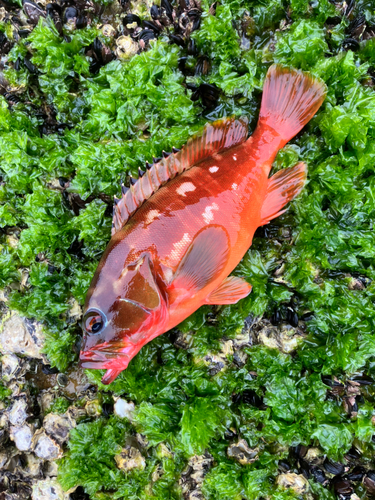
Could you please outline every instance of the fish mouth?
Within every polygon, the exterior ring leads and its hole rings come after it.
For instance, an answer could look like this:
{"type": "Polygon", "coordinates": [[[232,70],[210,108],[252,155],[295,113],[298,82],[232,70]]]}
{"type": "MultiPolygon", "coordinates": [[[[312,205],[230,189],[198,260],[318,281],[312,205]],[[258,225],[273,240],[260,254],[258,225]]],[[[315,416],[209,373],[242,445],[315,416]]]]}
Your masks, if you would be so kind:
{"type": "Polygon", "coordinates": [[[107,368],[107,364],[115,362],[122,365],[126,364],[127,365],[133,356],[128,352],[118,351],[100,350],[102,349],[90,349],[86,351],[81,351],[80,356],[80,364],[82,368],[107,368]]]}
{"type": "Polygon", "coordinates": [[[80,367],[86,369],[107,369],[107,371],[102,378],[102,383],[106,385],[112,382],[122,371],[126,369],[130,361],[140,349],[132,345],[125,346],[121,346],[118,350],[114,350],[114,346],[107,345],[103,345],[80,352],[80,367]]]}

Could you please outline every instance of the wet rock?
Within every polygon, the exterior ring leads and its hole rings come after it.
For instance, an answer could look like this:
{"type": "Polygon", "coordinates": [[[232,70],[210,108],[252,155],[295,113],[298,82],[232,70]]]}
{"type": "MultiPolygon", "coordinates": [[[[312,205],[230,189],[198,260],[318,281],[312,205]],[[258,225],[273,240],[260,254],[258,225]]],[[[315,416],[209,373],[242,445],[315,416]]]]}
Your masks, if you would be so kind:
{"type": "Polygon", "coordinates": [[[46,479],[37,482],[33,484],[32,491],[32,500],[69,500],[69,494],[64,492],[62,488],[58,482],[50,479],[46,479]]]}
{"type": "Polygon", "coordinates": [[[34,453],[40,458],[46,460],[55,460],[62,456],[62,450],[59,444],[51,437],[47,435],[43,429],[39,429],[34,435],[33,439],[34,453]]]}
{"type": "Polygon", "coordinates": [[[114,409],[114,414],[121,418],[127,418],[131,423],[133,420],[134,416],[135,406],[133,402],[128,402],[125,400],[120,398],[115,402],[114,409]]]}
{"type": "Polygon", "coordinates": [[[117,57],[124,60],[129,59],[138,52],[139,48],[138,44],[129,36],[120,36],[116,41],[116,45],[117,47],[115,51],[117,57]]]}
{"type": "Polygon", "coordinates": [[[247,443],[244,439],[240,439],[237,443],[230,445],[227,450],[227,455],[229,458],[233,458],[237,460],[240,464],[245,465],[252,463],[259,459],[258,454],[258,448],[252,449],[250,448],[247,443]]]}
{"type": "Polygon", "coordinates": [[[60,444],[62,444],[68,440],[71,429],[75,427],[75,421],[67,415],[58,415],[51,413],[44,418],[43,422],[43,426],[46,433],[60,444]]]}
{"type": "Polygon", "coordinates": [[[302,475],[297,474],[293,473],[284,473],[286,474],[281,474],[277,477],[276,482],[281,488],[287,489],[291,489],[297,493],[298,495],[302,495],[306,494],[309,490],[309,484],[307,479],[302,475]]]}
{"type": "Polygon", "coordinates": [[[118,468],[125,471],[129,471],[133,469],[138,469],[143,470],[146,464],[145,460],[140,451],[133,447],[129,446],[130,447],[123,448],[120,454],[119,454],[114,457],[118,468]]]}
{"type": "Polygon", "coordinates": [[[9,419],[10,423],[14,426],[22,426],[25,422],[28,416],[27,411],[28,404],[27,403],[26,399],[22,398],[17,400],[16,400],[11,407],[9,411],[9,419]]]}
{"type": "Polygon", "coordinates": [[[33,430],[32,427],[27,424],[22,425],[24,426],[18,427],[12,426],[10,429],[10,437],[14,442],[19,451],[27,451],[31,449],[32,445],[33,430]]]}
{"type": "Polygon", "coordinates": [[[44,335],[41,323],[24,318],[13,312],[11,315],[5,318],[0,328],[0,348],[3,353],[8,354],[19,354],[40,359],[42,358],[41,350],[44,342],[44,335]]]}

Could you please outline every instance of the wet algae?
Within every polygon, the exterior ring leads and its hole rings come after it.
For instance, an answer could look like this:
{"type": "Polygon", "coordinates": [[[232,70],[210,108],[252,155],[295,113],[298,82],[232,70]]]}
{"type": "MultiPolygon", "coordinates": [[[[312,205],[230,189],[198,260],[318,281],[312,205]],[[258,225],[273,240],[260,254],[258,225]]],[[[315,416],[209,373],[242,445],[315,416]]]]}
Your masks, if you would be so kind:
{"type": "MultiPolygon", "coordinates": [[[[112,196],[119,194],[121,182],[151,158],[181,145],[207,121],[230,115],[246,115],[255,128],[263,80],[270,63],[277,62],[310,71],[327,82],[328,93],[325,103],[308,126],[277,155],[273,171],[306,161],[309,169],[309,183],[285,214],[257,232],[253,245],[235,272],[254,285],[251,295],[234,306],[202,308],[175,330],[147,344],[111,386],[102,386],[99,371],[87,371],[103,406],[119,396],[136,403],[133,422],[104,412],[79,424],[71,432],[65,455],[59,462],[59,480],[65,490],[79,486],[93,499],[192,499],[239,500],[307,498],[328,499],[366,497],[369,481],[351,480],[347,494],[340,489],[347,478],[330,470],[325,460],[345,464],[345,473],[359,465],[369,471],[374,468],[375,432],[374,390],[375,386],[375,284],[375,127],[374,57],[375,3],[371,1],[332,3],[327,0],[222,1],[212,6],[204,0],[199,23],[191,34],[184,34],[189,43],[176,43],[170,24],[139,54],[124,62],[115,58],[94,74],[87,51],[97,37],[109,47],[114,42],[102,35],[99,22],[69,33],[64,39],[49,18],[42,19],[27,38],[21,38],[11,49],[5,76],[23,99],[15,103],[0,95],[0,226],[0,287],[5,290],[10,308],[44,323],[47,337],[45,351],[50,363],[64,373],[77,359],[80,335],[79,319],[71,314],[73,297],[81,306],[96,265],[110,237],[112,196]],[[141,436],[145,467],[123,472],[114,458],[134,436],[141,436]],[[228,447],[244,438],[257,459],[244,462],[228,456],[228,447]],[[304,489],[283,485],[280,476],[298,474],[308,478],[304,489]],[[33,73],[24,63],[16,72],[15,63],[28,57],[37,70],[33,73]],[[197,456],[205,463],[200,474],[193,458],[197,456]]],[[[8,34],[9,25],[2,23],[0,30],[8,34]]],[[[0,398],[9,396],[2,384],[0,398]]],[[[143,19],[151,19],[148,9],[144,9],[143,19]]]]}

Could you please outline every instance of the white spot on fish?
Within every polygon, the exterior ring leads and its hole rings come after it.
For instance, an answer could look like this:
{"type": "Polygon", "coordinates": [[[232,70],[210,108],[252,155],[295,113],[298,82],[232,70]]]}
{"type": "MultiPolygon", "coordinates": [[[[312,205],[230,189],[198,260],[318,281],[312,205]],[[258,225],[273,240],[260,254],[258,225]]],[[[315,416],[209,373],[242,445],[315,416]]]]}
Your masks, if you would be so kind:
{"type": "Polygon", "coordinates": [[[210,206],[206,206],[205,210],[202,215],[205,222],[208,224],[214,219],[214,216],[213,211],[215,210],[219,210],[218,204],[214,203],[210,206]]]}
{"type": "Polygon", "coordinates": [[[182,257],[185,253],[187,244],[191,242],[192,240],[191,235],[190,237],[189,233],[184,233],[182,239],[177,242],[173,244],[173,248],[170,254],[170,259],[171,257],[172,262],[175,261],[179,262],[182,257]]]}
{"type": "Polygon", "coordinates": [[[236,183],[233,183],[231,187],[232,189],[233,190],[237,190],[238,186],[236,183]]]}
{"type": "Polygon", "coordinates": [[[209,168],[209,171],[212,173],[214,173],[218,171],[219,169],[217,166],[213,166],[209,168]]]}
{"type": "Polygon", "coordinates": [[[160,214],[159,210],[155,209],[154,209],[152,210],[151,210],[147,213],[145,222],[147,223],[145,224],[150,224],[154,219],[158,218],[158,217],[160,214]]]}
{"type": "Polygon", "coordinates": [[[233,155],[233,160],[237,161],[237,156],[235,155],[233,155]]]}
{"type": "Polygon", "coordinates": [[[194,191],[196,188],[192,182],[186,182],[182,184],[177,188],[176,192],[182,196],[186,196],[186,193],[194,191]]]}
{"type": "Polygon", "coordinates": [[[167,283],[169,283],[172,281],[173,275],[173,270],[169,267],[165,265],[163,265],[162,268],[164,276],[165,280],[166,278],[167,283]]]}

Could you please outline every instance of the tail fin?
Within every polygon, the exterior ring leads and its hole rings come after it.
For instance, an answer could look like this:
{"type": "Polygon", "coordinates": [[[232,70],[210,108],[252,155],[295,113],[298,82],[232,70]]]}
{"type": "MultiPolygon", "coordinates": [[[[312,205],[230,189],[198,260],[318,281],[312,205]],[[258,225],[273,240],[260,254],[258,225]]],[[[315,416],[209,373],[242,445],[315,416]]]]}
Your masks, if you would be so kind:
{"type": "Polygon", "coordinates": [[[268,69],[263,90],[263,94],[259,118],[259,124],[264,124],[274,129],[279,133],[286,143],[298,133],[303,127],[314,115],[321,105],[325,98],[326,88],[323,82],[308,74],[298,70],[286,68],[275,64],[268,69]]]}

